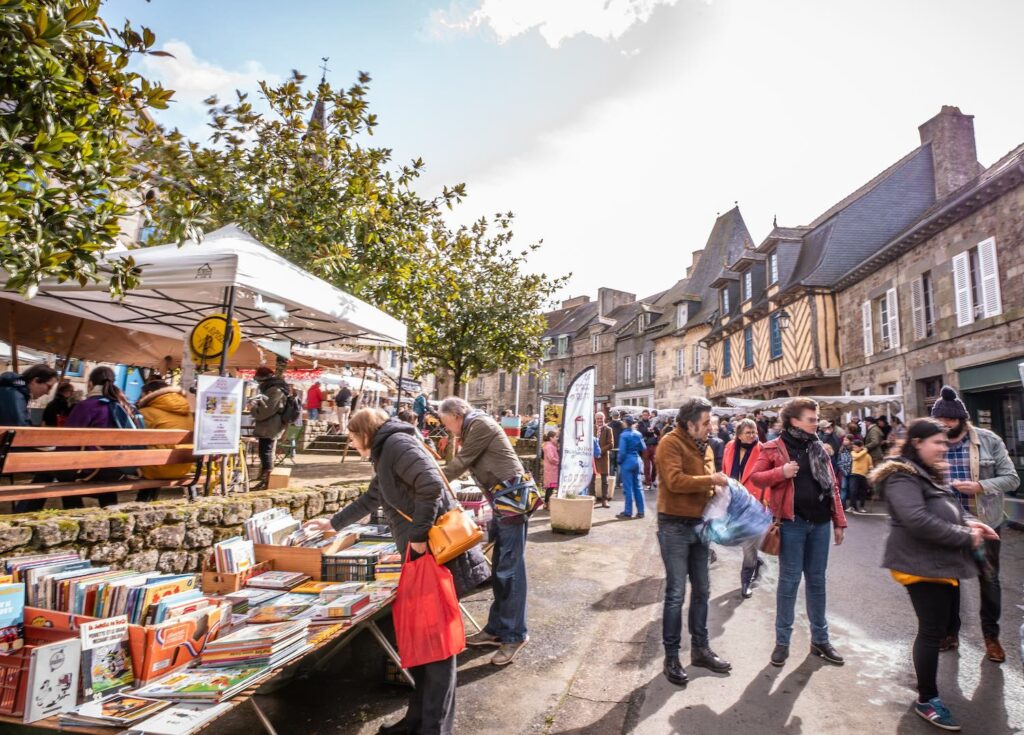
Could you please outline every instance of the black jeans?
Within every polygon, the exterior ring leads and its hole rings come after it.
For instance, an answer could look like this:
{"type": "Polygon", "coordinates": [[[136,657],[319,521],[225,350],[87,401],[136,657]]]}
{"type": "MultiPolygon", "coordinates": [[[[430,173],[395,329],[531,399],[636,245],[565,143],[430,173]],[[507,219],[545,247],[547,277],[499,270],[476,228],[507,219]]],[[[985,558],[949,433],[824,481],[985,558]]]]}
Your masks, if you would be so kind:
{"type": "MultiPolygon", "coordinates": [[[[991,638],[998,638],[1000,634],[1001,600],[1001,586],[999,578],[1001,540],[984,540],[984,550],[986,559],[991,568],[989,574],[979,574],[980,602],[980,616],[983,635],[986,639],[991,638]]],[[[959,612],[959,588],[957,588],[957,598],[955,610],[955,632],[951,632],[950,636],[958,633],[961,626],[959,612]]],[[[996,532],[1001,534],[1003,528],[998,528],[996,532]]]]}
{"type": "Polygon", "coordinates": [[[866,477],[858,474],[851,474],[849,477],[849,485],[850,505],[855,509],[863,510],[867,499],[867,495],[868,487],[866,477]]]}
{"type": "Polygon", "coordinates": [[[913,646],[913,660],[918,682],[919,701],[924,702],[938,696],[937,683],[937,674],[940,644],[943,638],[947,636],[958,617],[959,587],[947,584],[928,582],[919,582],[906,586],[918,620],[918,631],[913,646]]]}
{"type": "Polygon", "coordinates": [[[273,469],[274,459],[274,446],[275,440],[272,438],[266,438],[260,437],[258,440],[258,451],[261,467],[261,471],[264,475],[268,473],[273,469]]]}
{"type": "Polygon", "coordinates": [[[454,719],[457,663],[455,655],[443,660],[411,668],[409,671],[415,682],[415,688],[411,694],[405,719],[407,731],[410,735],[452,735],[454,719]]]}

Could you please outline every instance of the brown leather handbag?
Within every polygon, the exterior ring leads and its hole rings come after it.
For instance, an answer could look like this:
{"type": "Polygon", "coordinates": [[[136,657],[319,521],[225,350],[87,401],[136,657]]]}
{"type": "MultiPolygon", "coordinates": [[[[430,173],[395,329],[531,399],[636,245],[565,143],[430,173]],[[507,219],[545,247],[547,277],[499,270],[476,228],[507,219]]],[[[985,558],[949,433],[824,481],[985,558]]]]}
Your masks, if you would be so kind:
{"type": "MultiPolygon", "coordinates": [[[[760,550],[766,554],[779,556],[781,542],[780,531],[781,523],[779,519],[773,517],[773,521],[761,543],[760,550]]],[[[764,497],[766,488],[762,488],[760,501],[764,506],[764,497]]]]}
{"type": "MultiPolygon", "coordinates": [[[[484,534],[477,524],[473,515],[462,507],[443,472],[438,465],[438,469],[446,489],[451,497],[454,507],[437,518],[428,534],[428,546],[437,563],[443,565],[459,556],[475,546],[482,540],[484,534]]],[[[411,522],[411,518],[398,510],[399,514],[411,522]]]]}

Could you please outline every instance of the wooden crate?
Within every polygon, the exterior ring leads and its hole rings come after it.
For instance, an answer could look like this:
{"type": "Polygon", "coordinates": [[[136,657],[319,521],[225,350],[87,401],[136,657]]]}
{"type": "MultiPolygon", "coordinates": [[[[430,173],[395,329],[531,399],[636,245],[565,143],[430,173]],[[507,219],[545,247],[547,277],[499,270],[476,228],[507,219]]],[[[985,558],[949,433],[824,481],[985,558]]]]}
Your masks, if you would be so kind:
{"type": "Polygon", "coordinates": [[[322,580],[322,558],[324,554],[331,554],[349,547],[355,543],[358,537],[354,533],[343,536],[336,535],[330,543],[320,548],[313,548],[254,544],[256,562],[272,562],[274,571],[287,571],[300,572],[307,575],[313,580],[318,581],[322,580]]]}
{"type": "Polygon", "coordinates": [[[210,568],[209,560],[204,566],[201,584],[202,589],[205,594],[217,594],[221,595],[230,593],[240,590],[251,577],[274,569],[273,561],[269,560],[255,564],[252,568],[236,573],[222,573],[210,568]]]}

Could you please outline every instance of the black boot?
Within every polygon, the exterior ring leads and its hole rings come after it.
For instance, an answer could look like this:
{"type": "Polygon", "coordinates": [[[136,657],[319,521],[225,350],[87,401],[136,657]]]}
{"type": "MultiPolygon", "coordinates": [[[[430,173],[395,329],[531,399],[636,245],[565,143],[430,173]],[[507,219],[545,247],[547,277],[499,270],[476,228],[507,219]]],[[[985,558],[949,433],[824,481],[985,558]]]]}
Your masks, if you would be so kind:
{"type": "Polygon", "coordinates": [[[779,644],[777,644],[772,652],[770,660],[771,665],[778,667],[782,667],[789,655],[789,647],[779,644]]]}
{"type": "Polygon", "coordinates": [[[810,648],[810,653],[821,658],[832,665],[841,666],[845,663],[843,658],[830,643],[812,644],[810,648]]]}
{"type": "Polygon", "coordinates": [[[666,656],[664,664],[664,674],[667,680],[676,685],[684,687],[687,685],[688,677],[678,657],[679,656],[666,656]]]}
{"type": "Polygon", "coordinates": [[[691,664],[697,666],[708,669],[716,673],[728,673],[732,668],[730,663],[719,657],[708,647],[702,647],[691,649],[691,664]]]}
{"type": "Polygon", "coordinates": [[[746,582],[741,587],[741,597],[744,599],[748,599],[752,597],[752,593],[751,582],[746,582]]]}

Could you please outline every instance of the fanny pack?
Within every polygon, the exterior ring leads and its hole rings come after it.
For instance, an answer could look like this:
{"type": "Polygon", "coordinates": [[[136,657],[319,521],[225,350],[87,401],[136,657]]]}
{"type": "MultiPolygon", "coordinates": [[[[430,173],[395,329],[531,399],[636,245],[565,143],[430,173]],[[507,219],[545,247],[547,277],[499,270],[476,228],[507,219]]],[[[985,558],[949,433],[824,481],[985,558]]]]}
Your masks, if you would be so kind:
{"type": "Polygon", "coordinates": [[[485,493],[493,508],[495,515],[500,519],[518,516],[529,516],[543,505],[543,500],[532,477],[528,474],[496,485],[485,493]]]}

